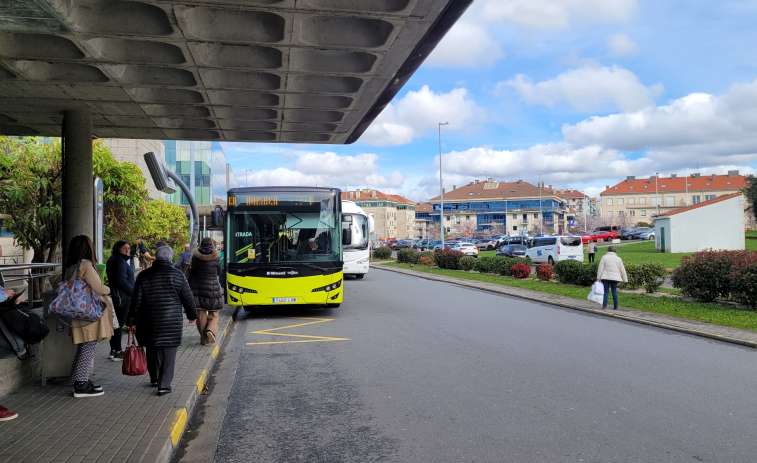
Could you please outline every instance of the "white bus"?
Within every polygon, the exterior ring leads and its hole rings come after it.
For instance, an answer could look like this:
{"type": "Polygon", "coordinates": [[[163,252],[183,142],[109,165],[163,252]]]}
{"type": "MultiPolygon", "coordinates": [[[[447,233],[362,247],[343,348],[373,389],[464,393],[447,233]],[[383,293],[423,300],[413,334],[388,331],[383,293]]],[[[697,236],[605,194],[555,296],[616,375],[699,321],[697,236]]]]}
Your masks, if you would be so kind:
{"type": "Polygon", "coordinates": [[[351,244],[343,246],[343,255],[344,263],[343,270],[345,275],[354,275],[358,278],[362,278],[369,272],[370,251],[370,237],[374,230],[374,219],[355,203],[351,201],[342,200],[343,232],[348,231],[348,227],[351,234],[351,244]],[[351,216],[351,220],[346,218],[351,216]]]}

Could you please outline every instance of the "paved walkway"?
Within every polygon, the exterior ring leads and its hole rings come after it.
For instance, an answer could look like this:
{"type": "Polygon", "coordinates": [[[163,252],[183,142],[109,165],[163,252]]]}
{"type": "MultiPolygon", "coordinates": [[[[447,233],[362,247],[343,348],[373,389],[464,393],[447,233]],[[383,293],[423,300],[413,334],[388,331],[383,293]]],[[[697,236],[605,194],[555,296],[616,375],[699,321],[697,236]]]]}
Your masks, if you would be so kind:
{"type": "Polygon", "coordinates": [[[490,283],[464,279],[392,267],[375,263],[371,266],[378,269],[411,275],[416,277],[458,285],[536,301],[573,309],[621,319],[709,338],[757,348],[757,331],[747,330],[718,325],[656,313],[621,307],[617,310],[602,310],[600,306],[587,300],[582,300],[525,289],[512,287],[490,283]]]}
{"type": "Polygon", "coordinates": [[[78,462],[147,463],[168,462],[183,433],[187,419],[199,394],[203,389],[224,338],[231,325],[233,309],[227,308],[221,314],[217,344],[213,346],[201,346],[196,327],[185,321],[183,341],[178,353],[172,394],[160,397],[156,396],[156,389],[150,388],[148,375],[132,377],[121,375],[121,362],[108,361],[109,344],[103,341],[98,344],[92,379],[96,384],[102,384],[106,395],[81,400],[73,398],[71,381],[61,380],[42,388],[38,380],[0,398],[0,403],[19,414],[18,419],[0,423],[0,463],[74,463],[78,462]]]}

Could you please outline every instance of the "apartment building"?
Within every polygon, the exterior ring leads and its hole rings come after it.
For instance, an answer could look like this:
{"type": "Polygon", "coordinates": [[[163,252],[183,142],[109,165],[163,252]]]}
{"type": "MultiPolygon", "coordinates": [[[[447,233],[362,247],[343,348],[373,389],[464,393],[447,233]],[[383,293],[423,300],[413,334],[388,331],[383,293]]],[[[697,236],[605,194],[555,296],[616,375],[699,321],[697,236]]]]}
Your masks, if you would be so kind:
{"type": "Polygon", "coordinates": [[[604,191],[600,193],[603,217],[624,226],[628,226],[638,222],[651,222],[654,214],[667,212],[691,205],[695,205],[725,195],[737,193],[746,186],[746,178],[736,170],[732,170],[726,175],[710,175],[704,176],[697,173],[686,176],[671,175],[667,177],[651,177],[643,179],[630,176],[625,180],[613,186],[608,185],[604,191]]]}
{"type": "MultiPolygon", "coordinates": [[[[459,188],[454,184],[452,191],[444,192],[444,214],[443,223],[446,231],[452,235],[458,235],[466,231],[477,233],[507,233],[511,235],[525,234],[541,228],[544,232],[550,230],[568,229],[569,220],[575,217],[576,211],[568,206],[569,200],[565,190],[556,190],[543,184],[539,186],[520,180],[516,182],[500,182],[488,177],[486,181],[476,180],[459,188]]],[[[438,195],[427,202],[434,208],[430,215],[435,223],[440,223],[440,199],[438,195]]]]}
{"type": "MultiPolygon", "coordinates": [[[[579,216],[583,216],[585,211],[587,216],[599,216],[599,212],[596,201],[579,190],[571,189],[558,189],[557,194],[566,198],[566,203],[569,209],[579,216]]],[[[551,190],[551,185],[549,187],[551,190]]]]}
{"type": "Polygon", "coordinates": [[[413,238],[415,225],[415,203],[410,200],[399,195],[386,194],[377,190],[361,189],[353,191],[342,192],[342,199],[353,201],[374,218],[374,233],[380,238],[389,238],[400,239],[413,238]]]}
{"type": "Polygon", "coordinates": [[[422,239],[434,239],[438,238],[438,230],[434,236],[429,236],[429,226],[434,223],[432,215],[433,210],[433,206],[428,203],[420,202],[415,204],[415,230],[414,237],[422,239]]]}

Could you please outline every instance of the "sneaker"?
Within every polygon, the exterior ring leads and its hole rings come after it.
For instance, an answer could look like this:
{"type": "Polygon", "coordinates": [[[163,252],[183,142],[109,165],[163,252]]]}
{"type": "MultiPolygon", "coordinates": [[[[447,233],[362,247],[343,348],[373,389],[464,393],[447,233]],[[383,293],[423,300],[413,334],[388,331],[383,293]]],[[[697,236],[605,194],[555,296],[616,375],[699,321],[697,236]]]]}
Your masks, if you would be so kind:
{"type": "Polygon", "coordinates": [[[124,357],[124,355],[123,350],[122,352],[114,353],[114,355],[111,359],[112,361],[117,362],[123,361],[124,357]]]}
{"type": "Polygon", "coordinates": [[[94,397],[103,395],[104,393],[103,389],[97,390],[91,381],[82,381],[80,382],[76,382],[74,386],[74,397],[79,398],[94,397]]]}
{"type": "Polygon", "coordinates": [[[18,413],[10,411],[5,407],[1,405],[0,406],[0,421],[9,421],[14,419],[18,417],[18,413]]]}
{"type": "Polygon", "coordinates": [[[160,396],[161,396],[169,394],[172,392],[172,388],[169,387],[170,388],[158,389],[157,393],[159,397],[160,396]]]}
{"type": "Polygon", "coordinates": [[[101,385],[95,385],[90,379],[89,383],[93,389],[99,392],[103,391],[103,389],[101,385]]]}
{"type": "Polygon", "coordinates": [[[110,352],[108,356],[108,359],[113,359],[115,354],[115,350],[110,350],[110,352]]]}
{"type": "Polygon", "coordinates": [[[208,340],[209,344],[214,344],[216,341],[215,335],[212,331],[208,330],[206,330],[206,336],[208,340]]]}

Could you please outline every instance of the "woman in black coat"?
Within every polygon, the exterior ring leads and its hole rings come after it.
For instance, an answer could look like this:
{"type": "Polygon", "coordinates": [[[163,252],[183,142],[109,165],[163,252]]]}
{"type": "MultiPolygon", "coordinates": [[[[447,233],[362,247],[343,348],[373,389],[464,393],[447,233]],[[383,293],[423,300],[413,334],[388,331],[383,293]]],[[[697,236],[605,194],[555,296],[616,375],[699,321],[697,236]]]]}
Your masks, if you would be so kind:
{"type": "Polygon", "coordinates": [[[129,264],[131,248],[128,242],[120,240],[115,243],[112,249],[112,253],[106,264],[106,272],[116,315],[118,320],[119,328],[114,330],[113,336],[110,339],[110,345],[111,349],[108,358],[114,361],[123,361],[122,342],[122,331],[120,327],[125,325],[133,290],[134,282],[134,271],[129,264]]]}
{"type": "Polygon", "coordinates": [[[215,343],[218,320],[218,311],[223,308],[223,297],[219,280],[222,269],[220,254],[215,248],[213,240],[206,237],[201,242],[199,248],[194,250],[192,254],[189,283],[193,294],[198,311],[198,320],[197,327],[201,337],[201,343],[205,345],[215,343]]]}
{"type": "Polygon", "coordinates": [[[146,348],[146,353],[151,385],[158,388],[158,395],[164,395],[171,392],[171,383],[173,379],[176,353],[182,339],[183,323],[182,305],[189,323],[194,323],[197,318],[197,314],[194,299],[186,279],[181,271],[173,267],[173,249],[163,245],[156,252],[155,261],[151,267],[142,271],[136,280],[127,321],[129,327],[135,326],[138,342],[146,348]]]}

